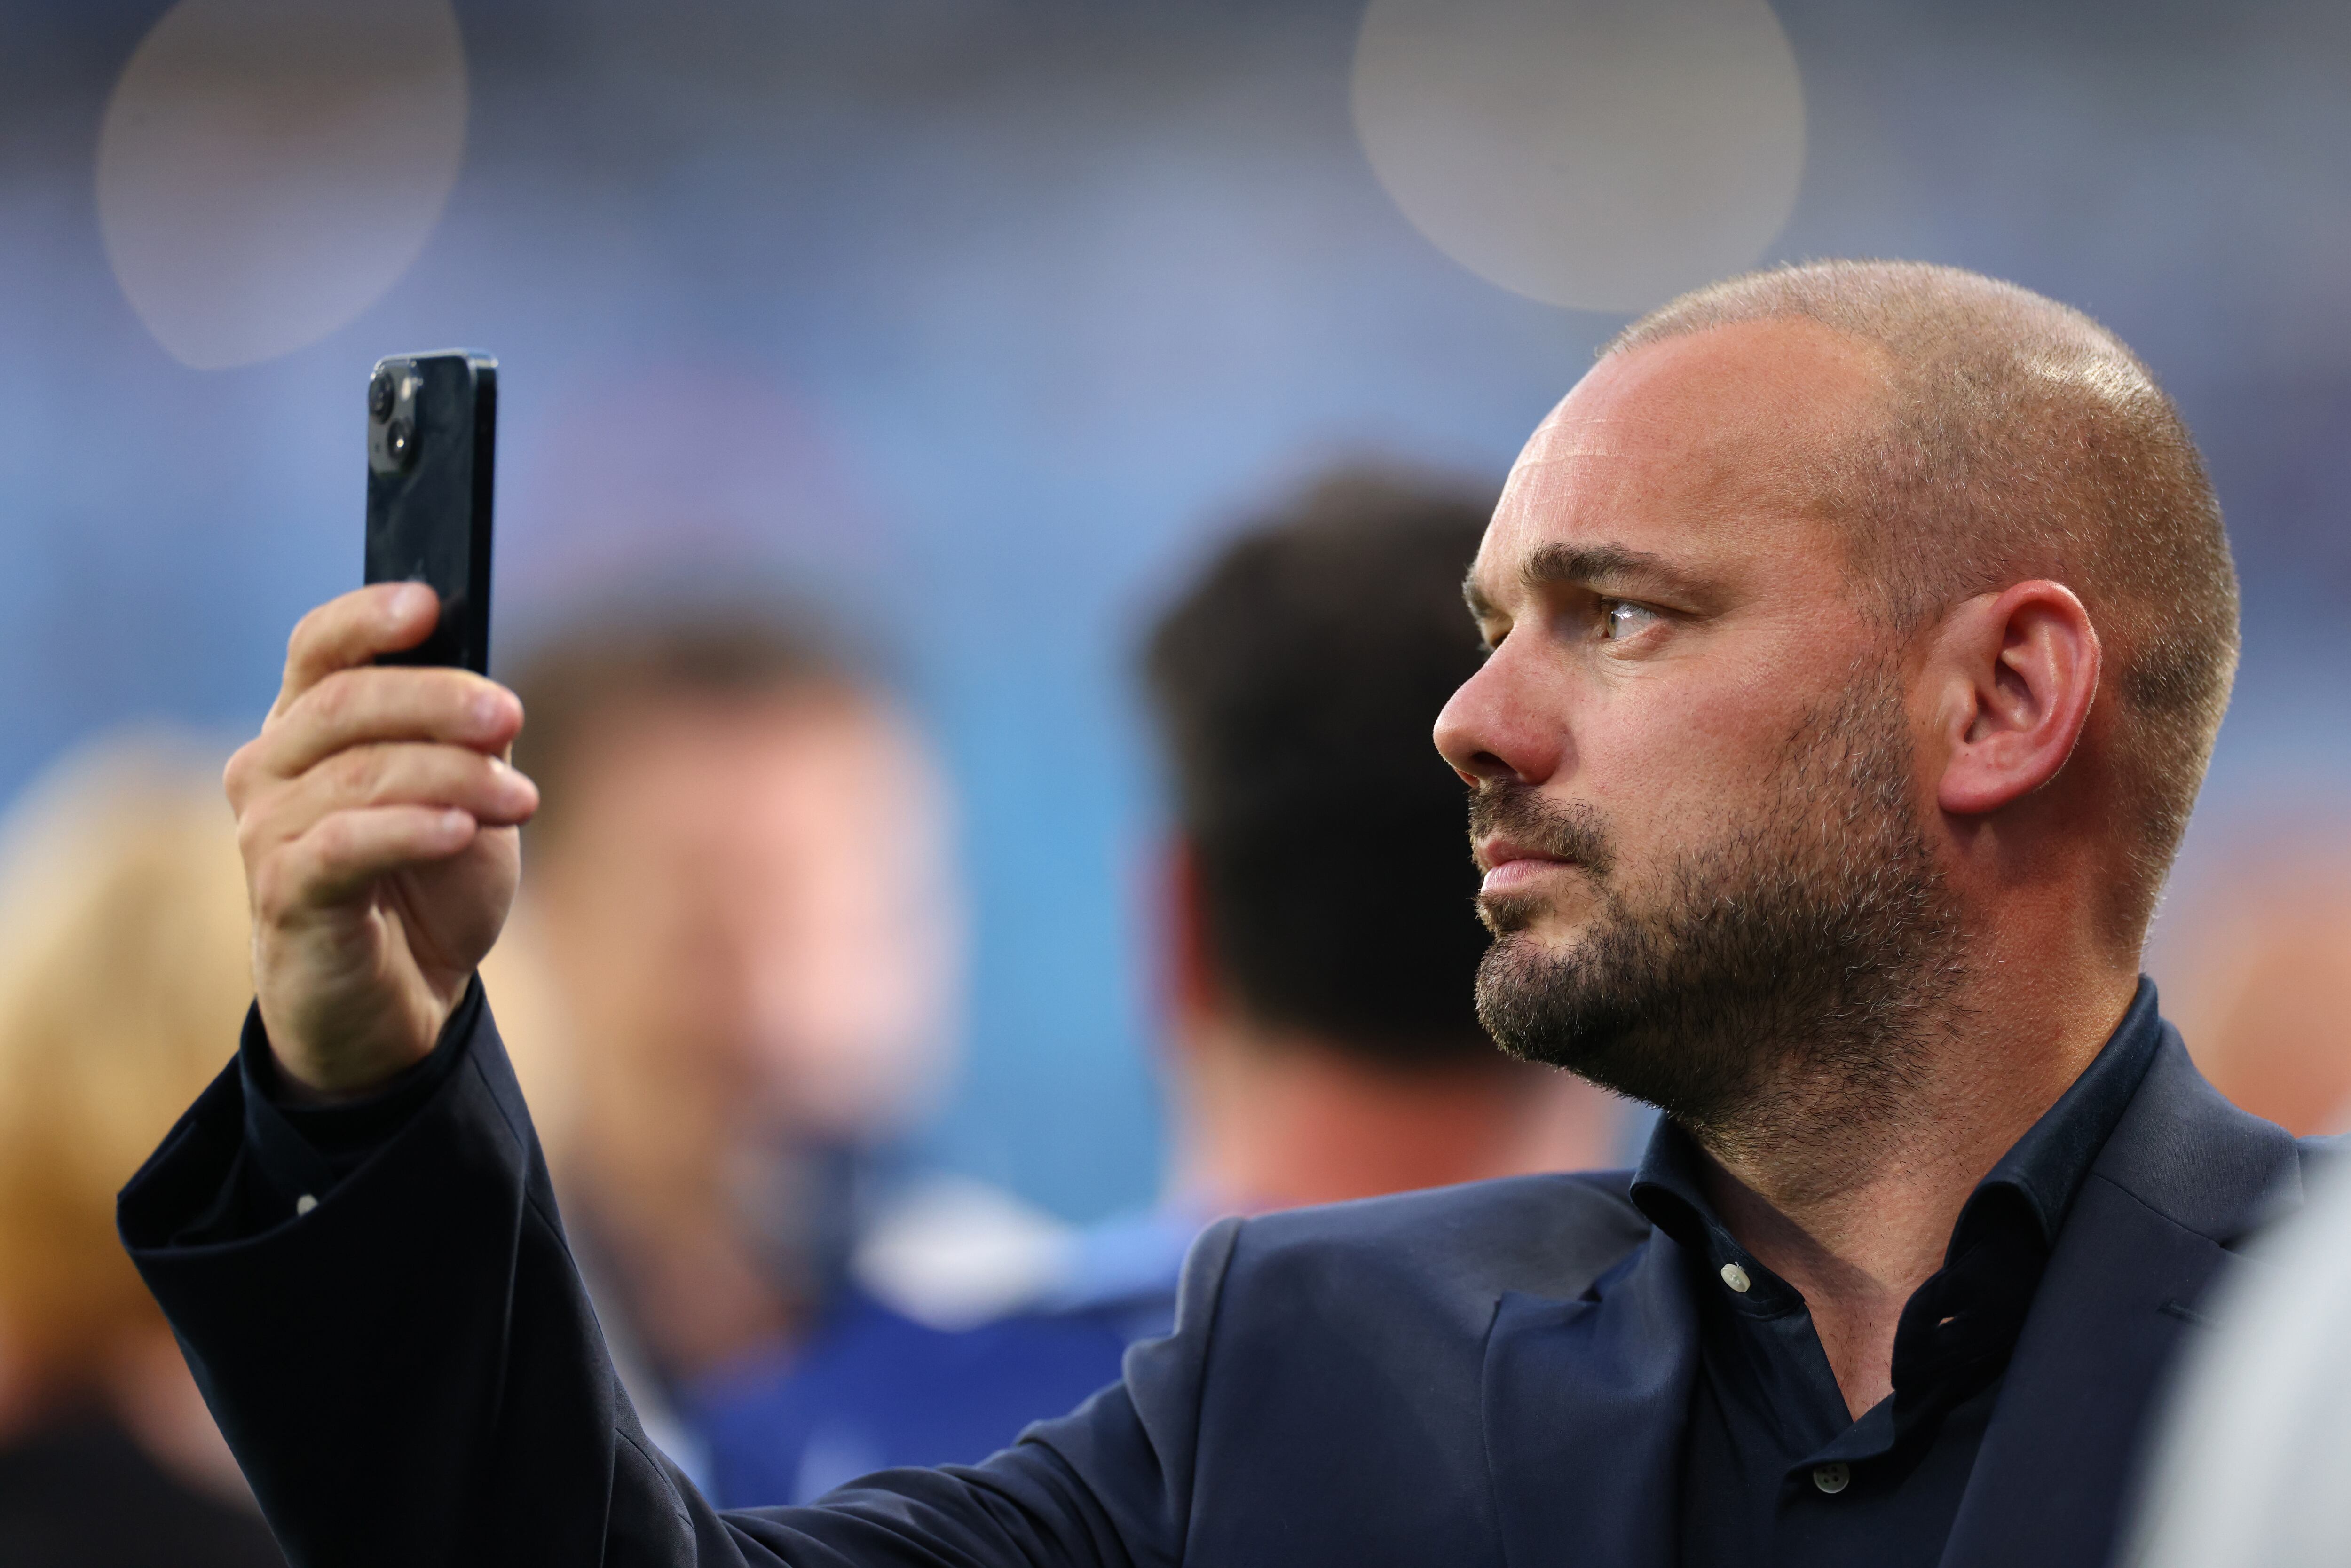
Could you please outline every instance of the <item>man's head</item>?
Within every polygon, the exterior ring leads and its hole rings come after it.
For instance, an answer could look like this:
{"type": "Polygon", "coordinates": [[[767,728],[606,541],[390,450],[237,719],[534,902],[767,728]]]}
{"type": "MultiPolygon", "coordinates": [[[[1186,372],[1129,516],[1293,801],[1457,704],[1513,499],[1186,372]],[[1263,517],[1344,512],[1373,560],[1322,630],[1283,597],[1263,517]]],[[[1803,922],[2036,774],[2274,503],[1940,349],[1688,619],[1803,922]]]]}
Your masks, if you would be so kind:
{"type": "Polygon", "coordinates": [[[1777,1096],[1836,1092],[1864,1127],[1895,1097],[2006,913],[2034,916],[2116,965],[2131,965],[2217,732],[2237,649],[2235,584],[2216,504],[2179,415],[2129,350],[2085,317],[2016,287],[1943,267],[1834,262],[1740,277],[1677,300],[1627,329],[1531,440],[1507,487],[1468,586],[1493,653],[1439,720],[1439,747],[1478,789],[1472,817],[1489,876],[1480,907],[1499,937],[1480,977],[1486,1019],[1512,1050],[1572,1065],[1725,1135],[1768,1123],[1777,1096]]]}
{"type": "Polygon", "coordinates": [[[1471,912],[1477,880],[1460,854],[1458,786],[1426,748],[1426,716],[1478,669],[1477,641],[1459,615],[1458,574],[1475,552],[1489,510],[1486,497],[1357,475],[1332,477],[1232,543],[1155,629],[1144,668],[1170,759],[1202,961],[1223,1003],[1264,1027],[1299,1033],[1371,1061],[1409,1067],[1496,1060],[1471,1008],[1472,981],[1485,940],[1471,912]]]}
{"type": "Polygon", "coordinates": [[[647,1160],[709,1163],[747,1131],[825,1141],[853,1139],[895,1119],[935,1085],[956,971],[959,914],[951,893],[945,795],[925,750],[890,702],[801,621],[750,607],[584,618],[576,632],[541,644],[514,683],[529,716],[516,762],[540,784],[544,805],[529,831],[531,909],[560,980],[586,1112],[612,1155],[620,1139],[641,1142],[647,1160]]]}

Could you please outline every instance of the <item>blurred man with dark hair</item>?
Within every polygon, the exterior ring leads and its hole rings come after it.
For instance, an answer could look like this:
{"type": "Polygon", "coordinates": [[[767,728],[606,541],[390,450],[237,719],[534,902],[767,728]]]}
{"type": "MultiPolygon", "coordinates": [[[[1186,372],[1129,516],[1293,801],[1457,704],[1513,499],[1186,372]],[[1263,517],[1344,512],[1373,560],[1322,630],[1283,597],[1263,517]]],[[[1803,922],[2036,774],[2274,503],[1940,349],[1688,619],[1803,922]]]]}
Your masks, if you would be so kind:
{"type": "Polygon", "coordinates": [[[1365,473],[1334,475],[1231,543],[1155,628],[1144,666],[1170,764],[1178,831],[1167,861],[1166,941],[1178,1126],[1176,1187],[1202,1212],[1249,1212],[1599,1162],[1609,1154],[1610,1100],[1577,1080],[1514,1063],[1496,1051],[1475,1016],[1474,978],[1487,942],[1474,915],[1478,875],[1464,849],[1458,779],[1426,748],[1426,717],[1477,670],[1480,653],[1458,617],[1458,582],[1491,511],[1489,497],[1365,473]]]}
{"type": "Polygon", "coordinates": [[[1429,483],[1348,471],[1241,530],[1163,614],[1146,643],[1143,672],[1170,767],[1176,820],[1158,917],[1174,1146],[1168,1197],[1157,1213],[1077,1236],[1026,1310],[959,1333],[874,1316],[762,1383],[737,1379],[705,1403],[722,1500],[805,1499],[884,1465],[972,1462],[1115,1377],[1127,1344],[1170,1327],[1182,1255],[1208,1219],[1531,1171],[1598,1166],[1611,1154],[1614,1100],[1579,1079],[1504,1057],[1477,1021],[1473,984],[1486,941],[1473,911],[1478,881],[1462,833],[1459,784],[1427,744],[1427,718],[1479,666],[1479,650],[1460,609],[1458,582],[1483,530],[1491,498],[1429,483]],[[1331,758],[1348,758],[1346,788],[1332,789],[1331,758]]]}

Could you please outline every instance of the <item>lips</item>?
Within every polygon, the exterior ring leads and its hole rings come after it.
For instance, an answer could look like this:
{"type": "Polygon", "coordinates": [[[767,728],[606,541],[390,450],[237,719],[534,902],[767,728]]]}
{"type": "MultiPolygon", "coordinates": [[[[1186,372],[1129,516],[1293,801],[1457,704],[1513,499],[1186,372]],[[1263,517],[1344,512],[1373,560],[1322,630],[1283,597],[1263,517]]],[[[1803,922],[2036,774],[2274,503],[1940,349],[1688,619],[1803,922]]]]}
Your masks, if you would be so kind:
{"type": "Polygon", "coordinates": [[[1481,841],[1475,848],[1475,859],[1485,873],[1480,892],[1489,894],[1516,890],[1556,871],[1574,868],[1579,862],[1569,857],[1549,852],[1499,836],[1481,841]]]}
{"type": "Polygon", "coordinates": [[[1531,861],[1560,864],[1575,864],[1572,857],[1541,849],[1501,834],[1495,834],[1480,839],[1474,847],[1474,856],[1480,868],[1490,872],[1510,862],[1531,861]]]}
{"type": "Polygon", "coordinates": [[[1475,862],[1487,873],[1485,890],[1493,894],[1510,886],[1557,880],[1555,873],[1570,868],[1604,883],[1613,868],[1614,855],[1605,821],[1589,802],[1548,800],[1535,788],[1512,779],[1484,782],[1472,795],[1469,803],[1469,828],[1475,862]]]}

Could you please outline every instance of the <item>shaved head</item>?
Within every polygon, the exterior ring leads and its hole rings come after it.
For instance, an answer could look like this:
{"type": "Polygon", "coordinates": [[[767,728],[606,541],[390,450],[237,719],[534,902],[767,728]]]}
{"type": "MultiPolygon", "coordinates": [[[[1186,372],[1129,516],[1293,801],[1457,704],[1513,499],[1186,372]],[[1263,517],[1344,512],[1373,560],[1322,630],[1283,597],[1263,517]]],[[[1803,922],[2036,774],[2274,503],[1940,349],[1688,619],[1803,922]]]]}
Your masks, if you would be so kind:
{"type": "Polygon", "coordinates": [[[1885,378],[1884,418],[1858,440],[1800,457],[1819,507],[1846,533],[1855,576],[1874,588],[1874,607],[1897,632],[1915,632],[1961,601],[2031,578],[2058,580],[2078,594],[2095,622],[2109,659],[2097,706],[2125,838],[2108,916],[2119,936],[2143,933],[2190,813],[2225,708],[2239,649],[2237,583],[2217,501],[2185,423],[2143,364],[2117,338],[2085,315],[2021,287],[1955,268],[1914,263],[1834,261],[1750,274],[1685,295],[1631,325],[1601,350],[1603,360],[1668,340],[1749,321],[1807,319],[1869,346],[1885,378]]]}

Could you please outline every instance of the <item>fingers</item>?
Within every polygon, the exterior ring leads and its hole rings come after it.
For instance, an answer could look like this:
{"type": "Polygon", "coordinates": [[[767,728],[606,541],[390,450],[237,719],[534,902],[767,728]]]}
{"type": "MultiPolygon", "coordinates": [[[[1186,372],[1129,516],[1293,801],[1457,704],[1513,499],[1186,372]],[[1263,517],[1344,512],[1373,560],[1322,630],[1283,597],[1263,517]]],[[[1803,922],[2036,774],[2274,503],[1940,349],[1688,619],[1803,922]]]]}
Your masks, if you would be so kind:
{"type": "Polygon", "coordinates": [[[320,681],[335,672],[370,664],[377,654],[413,647],[429,635],[437,621],[438,602],[433,589],[420,582],[378,583],[342,595],[313,609],[299,622],[290,638],[281,690],[272,711],[272,717],[287,709],[320,681]]]}
{"type": "Polygon", "coordinates": [[[423,1054],[502,920],[514,893],[518,854],[513,829],[537,809],[537,789],[499,758],[521,727],[521,707],[511,693],[465,670],[374,664],[378,655],[413,646],[431,632],[438,610],[434,593],[420,584],[381,584],[340,598],[308,615],[290,639],[282,689],[260,734],[235,755],[225,772],[253,899],[256,994],[277,1052],[292,1080],[321,1088],[367,1087],[423,1054]]]}
{"type": "Polygon", "coordinates": [[[281,920],[302,910],[331,910],[365,893],[378,879],[418,864],[446,859],[469,847],[482,829],[467,812],[452,808],[402,804],[338,811],[323,818],[264,862],[255,879],[256,902],[262,918],[281,920]]]}
{"type": "Polygon", "coordinates": [[[483,827],[516,826],[528,820],[538,805],[538,792],[532,782],[498,759],[462,746],[402,744],[362,746],[340,751],[255,803],[240,821],[240,832],[249,861],[265,857],[336,813],[398,807],[458,810],[483,827]]]}
{"type": "Polygon", "coordinates": [[[313,685],[283,712],[273,716],[233,768],[280,779],[292,778],[344,749],[380,743],[412,741],[465,746],[485,753],[503,753],[521,728],[519,702],[504,688],[470,672],[437,667],[373,666],[335,672],[313,685]]]}

